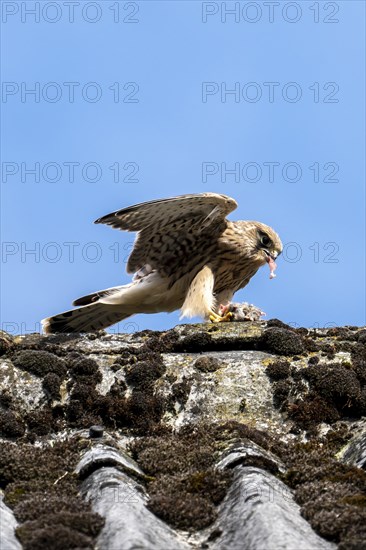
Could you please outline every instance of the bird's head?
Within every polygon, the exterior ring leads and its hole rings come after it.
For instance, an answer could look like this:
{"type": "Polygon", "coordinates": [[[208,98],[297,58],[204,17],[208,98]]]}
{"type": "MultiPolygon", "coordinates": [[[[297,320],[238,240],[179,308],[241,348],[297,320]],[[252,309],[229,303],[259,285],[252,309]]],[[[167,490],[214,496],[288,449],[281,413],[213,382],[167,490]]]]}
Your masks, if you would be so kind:
{"type": "Polygon", "coordinates": [[[257,255],[263,260],[268,263],[272,258],[273,262],[283,250],[283,246],[281,241],[277,233],[270,227],[262,223],[258,222],[254,222],[256,231],[255,230],[256,245],[257,255]]]}
{"type": "Polygon", "coordinates": [[[245,251],[252,261],[256,263],[260,266],[268,262],[271,272],[271,278],[275,276],[274,271],[276,267],[275,260],[281,253],[283,249],[282,243],[277,233],[269,226],[260,222],[254,221],[239,222],[241,227],[240,227],[243,237],[245,233],[245,251]]]}

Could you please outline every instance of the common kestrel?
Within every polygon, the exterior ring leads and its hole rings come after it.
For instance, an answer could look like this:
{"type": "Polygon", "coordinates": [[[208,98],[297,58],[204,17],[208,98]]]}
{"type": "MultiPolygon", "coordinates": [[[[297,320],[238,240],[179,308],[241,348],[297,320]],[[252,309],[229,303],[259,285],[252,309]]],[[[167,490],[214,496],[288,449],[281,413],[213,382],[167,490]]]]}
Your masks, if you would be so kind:
{"type": "Polygon", "coordinates": [[[275,260],[282,250],[282,243],[276,232],[265,224],[255,221],[229,221],[225,217],[237,207],[236,201],[225,195],[213,193],[202,193],[185,195],[138,204],[115,212],[98,219],[95,223],[104,223],[121,230],[138,232],[127,266],[127,273],[135,273],[131,283],[99,291],[75,300],[73,305],[81,307],[42,320],[45,333],[72,332],[89,332],[105,328],[137,313],[171,312],[180,308],[183,317],[197,316],[216,322],[229,320],[231,315],[229,304],[235,292],[246,286],[251,278],[263,264],[269,263],[271,279],[276,267],[275,260]]]}

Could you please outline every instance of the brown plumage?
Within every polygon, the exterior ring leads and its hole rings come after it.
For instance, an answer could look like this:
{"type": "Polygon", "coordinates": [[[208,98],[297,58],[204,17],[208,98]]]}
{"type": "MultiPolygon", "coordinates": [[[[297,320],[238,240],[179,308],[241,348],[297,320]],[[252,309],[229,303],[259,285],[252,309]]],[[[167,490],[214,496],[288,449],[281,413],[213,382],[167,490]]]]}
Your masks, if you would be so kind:
{"type": "Polygon", "coordinates": [[[134,247],[128,261],[127,272],[135,274],[130,284],[100,291],[78,299],[73,303],[80,307],[43,320],[43,327],[46,333],[69,332],[88,332],[108,327],[136,313],[153,313],[181,309],[183,317],[199,316],[214,321],[228,320],[230,314],[223,316],[218,314],[220,305],[227,305],[236,291],[246,286],[261,265],[269,264],[272,278],[275,267],[274,259],[282,252],[282,244],[278,235],[267,225],[254,221],[229,221],[225,217],[238,206],[236,201],[224,195],[213,193],[202,193],[146,202],[120,210],[98,219],[95,223],[104,223],[118,229],[138,232],[134,247]]]}

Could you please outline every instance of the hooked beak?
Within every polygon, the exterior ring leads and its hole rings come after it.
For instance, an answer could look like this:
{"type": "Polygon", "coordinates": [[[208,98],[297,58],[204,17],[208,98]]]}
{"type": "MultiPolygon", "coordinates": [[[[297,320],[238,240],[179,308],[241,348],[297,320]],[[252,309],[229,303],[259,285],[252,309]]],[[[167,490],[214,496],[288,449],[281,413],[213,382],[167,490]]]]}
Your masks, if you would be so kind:
{"type": "Polygon", "coordinates": [[[274,262],[279,254],[275,251],[273,254],[268,251],[267,249],[263,249],[267,257],[267,262],[269,262],[271,258],[274,262]]]}

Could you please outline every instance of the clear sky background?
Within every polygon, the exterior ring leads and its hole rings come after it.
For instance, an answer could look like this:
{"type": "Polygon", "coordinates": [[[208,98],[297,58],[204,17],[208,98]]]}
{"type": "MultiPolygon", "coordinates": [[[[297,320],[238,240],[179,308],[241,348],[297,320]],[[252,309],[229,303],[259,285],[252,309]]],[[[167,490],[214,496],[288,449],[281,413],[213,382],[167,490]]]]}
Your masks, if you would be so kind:
{"type": "MultiPolygon", "coordinates": [[[[270,281],[266,265],[235,298],[258,305],[271,317],[302,326],[357,325],[365,324],[365,53],[365,5],[364,1],[306,2],[215,2],[183,1],[81,2],[2,2],[2,250],[1,327],[16,334],[40,330],[39,319],[69,309],[73,299],[90,292],[130,281],[124,266],[135,235],[92,223],[98,216],[141,201],[180,194],[210,191],[228,194],[237,200],[240,206],[229,218],[259,220],[276,228],[286,248],[278,262],[277,279],[270,281]]],[[[149,328],[163,330],[179,323],[179,311],[171,314],[137,315],[111,329],[127,332],[149,328]]]]}

